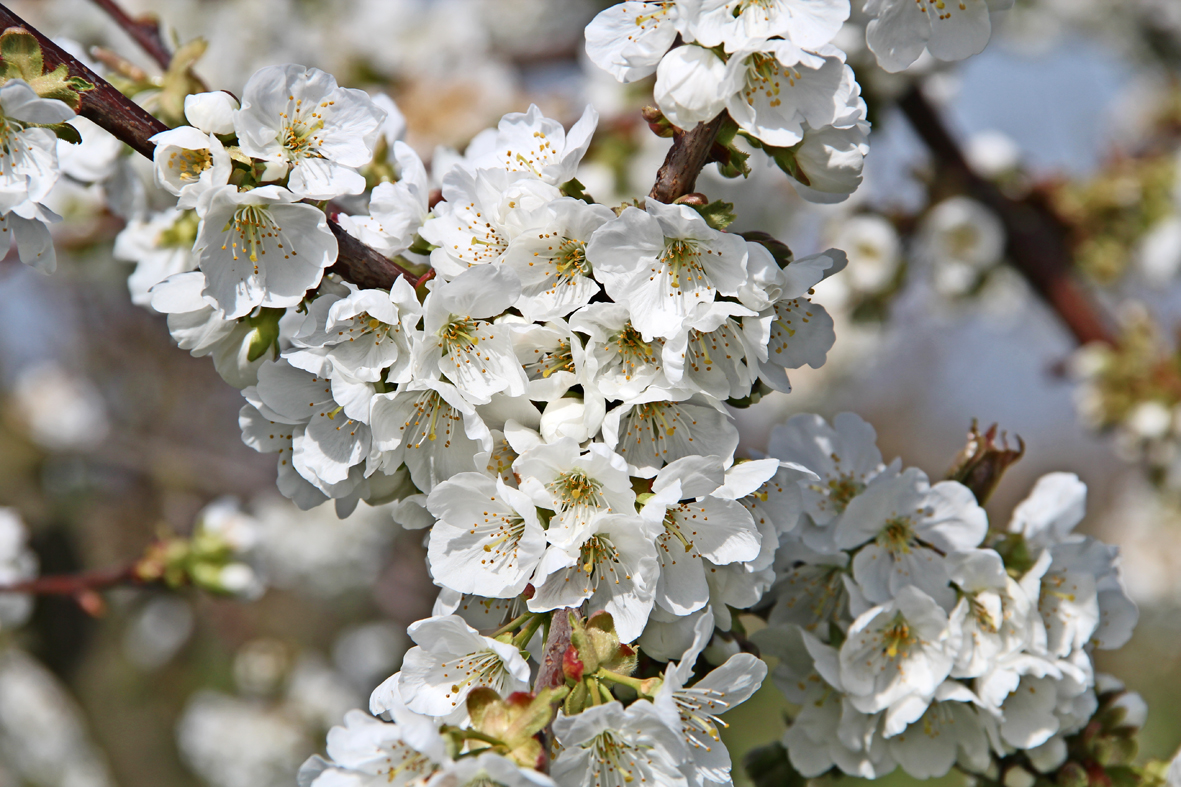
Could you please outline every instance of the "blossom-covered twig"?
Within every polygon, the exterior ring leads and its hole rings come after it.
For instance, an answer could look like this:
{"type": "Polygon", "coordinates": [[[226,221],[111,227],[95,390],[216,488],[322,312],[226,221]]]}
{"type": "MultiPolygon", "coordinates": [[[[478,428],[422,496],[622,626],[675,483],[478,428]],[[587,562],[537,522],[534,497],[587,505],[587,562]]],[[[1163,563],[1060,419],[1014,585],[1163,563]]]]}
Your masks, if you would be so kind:
{"type": "Polygon", "coordinates": [[[698,175],[707,162],[708,155],[726,114],[722,113],[708,122],[700,123],[694,128],[675,135],[673,144],[657,174],[656,181],[648,196],[663,203],[670,204],[680,197],[693,192],[698,175]]]}
{"type": "MultiPolygon", "coordinates": [[[[82,78],[94,85],[93,89],[82,92],[80,114],[98,125],[149,159],[153,157],[155,146],[150,137],[169,129],[166,125],[145,110],[5,7],[0,4],[0,22],[5,27],[20,27],[31,33],[40,43],[46,67],[53,68],[64,62],[70,75],[82,78]]],[[[365,288],[389,288],[402,275],[413,281],[415,277],[380,254],[346,233],[333,221],[328,224],[337,238],[339,249],[337,261],[331,270],[343,278],[365,288]]]]}
{"type": "Polygon", "coordinates": [[[0,4],[0,23],[4,28],[18,27],[28,31],[40,44],[45,65],[49,70],[65,63],[70,77],[79,77],[92,84],[93,88],[80,93],[80,107],[79,114],[95,123],[146,157],[152,158],[155,145],[149,140],[153,135],[167,130],[167,126],[138,105],[128,99],[114,87],[5,7],[0,4]]]}
{"type": "Polygon", "coordinates": [[[1095,342],[1113,344],[1112,334],[1098,307],[1071,271],[1072,259],[1065,231],[1044,206],[1029,198],[1017,200],[1007,196],[995,185],[974,172],[936,110],[924,96],[921,85],[916,83],[898,102],[900,108],[931,152],[939,168],[962,183],[967,193],[995,211],[1006,228],[1008,257],[1037,293],[1055,312],[1080,344],[1095,342]]]}

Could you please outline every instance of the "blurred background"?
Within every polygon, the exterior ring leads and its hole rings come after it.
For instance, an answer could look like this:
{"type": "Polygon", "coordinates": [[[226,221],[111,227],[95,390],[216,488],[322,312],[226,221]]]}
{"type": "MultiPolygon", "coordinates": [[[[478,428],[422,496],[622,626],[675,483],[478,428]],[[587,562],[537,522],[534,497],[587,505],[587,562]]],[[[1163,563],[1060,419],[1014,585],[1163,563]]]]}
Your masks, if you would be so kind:
{"type": "MultiPolygon", "coordinates": [[[[793,413],[856,411],[877,428],[883,453],[941,477],[962,445],[972,418],[1021,436],[1027,448],[988,506],[996,528],[1044,472],[1074,471],[1091,489],[1084,530],[1121,547],[1125,579],[1142,612],[1136,635],[1121,651],[1098,653],[1098,665],[1145,695],[1150,709],[1141,755],[1168,758],[1181,742],[1181,528],[1179,453],[1181,376],[1174,340],[1181,304],[1181,4],[1173,0],[1021,0],[1000,16],[987,51],[958,65],[922,59],[903,75],[886,75],[864,57],[864,33],[856,14],[837,43],[849,53],[875,122],[863,187],[845,204],[822,206],[800,200],[780,172],[758,162],[747,182],[725,180],[709,166],[697,190],[737,203],[737,230],[768,230],[801,256],[835,246],[849,251],[850,269],[818,288],[817,298],[837,319],[837,343],[823,369],[796,371],[791,395],[773,394],[737,416],[747,457],[765,449],[770,429],[793,413]],[[1085,349],[1006,258],[1004,224],[984,206],[959,195],[894,102],[917,78],[978,174],[1014,199],[1038,201],[1066,240],[1075,274],[1099,305],[1111,343],[1085,349]]],[[[275,461],[242,445],[237,424],[241,395],[220,380],[208,358],[193,358],[173,347],[162,316],[132,305],[126,283],[131,267],[113,256],[113,240],[125,223],[105,207],[108,185],[83,186],[64,179],[51,203],[61,215],[58,274],[43,277],[8,254],[0,267],[0,503],[24,519],[43,575],[123,565],[163,533],[187,533],[206,504],[229,495],[253,519],[256,565],[270,589],[251,604],[188,591],[119,589],[95,617],[67,598],[39,598],[26,627],[0,630],[0,787],[291,786],[300,761],[321,748],[325,731],[400,664],[408,623],[429,613],[435,594],[426,572],[420,533],[402,532],[388,509],[363,507],[343,522],[328,507],[300,513],[274,491],[275,461]]],[[[570,0],[126,0],[129,12],[155,12],[182,43],[202,36],[209,49],[194,68],[210,87],[238,93],[251,72],[265,65],[296,62],[330,71],[344,85],[390,94],[407,118],[407,140],[427,160],[440,145],[461,149],[476,132],[533,103],[569,124],[592,102],[603,118],[579,178],[598,201],[611,204],[646,193],[668,145],[639,119],[652,83],[624,86],[589,65],[582,51],[582,28],[607,3],[570,0]]],[[[90,0],[12,0],[7,6],[51,37],[111,50],[154,75],[158,70],[90,0]]],[[[733,755],[780,737],[785,706],[771,687],[727,719],[733,755]]],[[[116,178],[150,184],[150,162],[126,157],[116,178]]]]}

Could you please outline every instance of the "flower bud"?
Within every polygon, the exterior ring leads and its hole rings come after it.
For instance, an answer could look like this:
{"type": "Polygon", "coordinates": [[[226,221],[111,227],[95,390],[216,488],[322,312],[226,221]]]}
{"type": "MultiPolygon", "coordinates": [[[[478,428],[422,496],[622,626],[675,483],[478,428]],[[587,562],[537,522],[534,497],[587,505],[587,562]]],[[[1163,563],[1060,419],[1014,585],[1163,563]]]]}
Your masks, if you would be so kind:
{"type": "Polygon", "coordinates": [[[586,408],[584,402],[578,398],[562,398],[547,404],[540,422],[540,431],[546,442],[553,443],[565,437],[571,437],[577,442],[582,443],[591,437],[585,422],[586,408]]]}

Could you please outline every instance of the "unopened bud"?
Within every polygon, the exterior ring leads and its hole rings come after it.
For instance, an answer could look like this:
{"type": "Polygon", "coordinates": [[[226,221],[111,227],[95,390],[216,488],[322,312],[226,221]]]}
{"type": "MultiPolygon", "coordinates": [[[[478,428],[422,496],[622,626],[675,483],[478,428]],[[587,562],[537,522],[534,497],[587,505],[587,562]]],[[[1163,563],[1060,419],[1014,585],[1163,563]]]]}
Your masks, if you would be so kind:
{"type": "Polygon", "coordinates": [[[1018,765],[1010,768],[1005,772],[1003,782],[1004,787],[1033,787],[1036,781],[1036,777],[1023,767],[1018,765]]]}

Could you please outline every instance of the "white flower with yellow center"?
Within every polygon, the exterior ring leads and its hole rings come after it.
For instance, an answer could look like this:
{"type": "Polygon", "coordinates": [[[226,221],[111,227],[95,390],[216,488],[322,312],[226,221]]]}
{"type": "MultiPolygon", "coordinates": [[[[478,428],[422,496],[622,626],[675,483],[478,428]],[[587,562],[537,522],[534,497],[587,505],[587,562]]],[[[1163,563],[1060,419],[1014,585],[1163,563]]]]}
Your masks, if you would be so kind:
{"type": "Polygon", "coordinates": [[[720,301],[701,305],[685,321],[686,330],[667,342],[663,349],[663,360],[669,375],[688,390],[707,394],[717,399],[742,398],[748,395],[754,382],[758,379],[759,361],[756,348],[751,346],[738,317],[758,317],[756,312],[729,301],[720,301]]]}
{"type": "Polygon", "coordinates": [[[53,212],[41,204],[57,181],[60,174],[57,156],[57,139],[54,132],[36,125],[62,123],[76,116],[64,102],[53,99],[43,99],[22,79],[11,79],[0,88],[0,233],[5,251],[15,239],[21,261],[49,274],[56,268],[56,258],[47,224],[60,219],[53,212]]]}
{"type": "Polygon", "coordinates": [[[529,691],[530,668],[514,645],[483,636],[456,615],[430,617],[412,624],[406,631],[417,646],[407,651],[397,680],[400,696],[410,710],[425,715],[437,717],[465,718],[467,713],[465,702],[469,693],[476,687],[489,687],[504,695],[517,691],[529,691]]]}
{"type": "Polygon", "coordinates": [[[736,90],[727,96],[726,108],[740,128],[766,144],[778,147],[791,147],[803,141],[805,123],[812,128],[821,128],[834,124],[845,115],[850,97],[856,94],[857,84],[851,69],[844,62],[843,52],[827,46],[818,53],[806,52],[786,41],[754,41],[730,58],[726,66],[736,90]]]}
{"type": "Polygon", "coordinates": [[[819,480],[800,480],[804,510],[816,525],[825,526],[844,513],[850,502],[880,476],[888,471],[888,477],[897,473],[896,465],[887,468],[876,445],[876,433],[872,426],[853,413],[841,413],[834,417],[831,427],[820,415],[798,414],[773,430],[768,449],[769,455],[808,468],[819,476],[819,480]]]}
{"type": "Polygon", "coordinates": [[[384,722],[360,710],[349,711],[344,717],[344,726],[334,726],[327,734],[327,760],[315,755],[303,764],[299,773],[299,783],[314,787],[348,784],[358,787],[420,787],[450,761],[436,722],[401,707],[395,712],[396,723],[384,722]]]}
{"type": "Polygon", "coordinates": [[[514,472],[521,478],[520,487],[536,505],[554,512],[546,534],[547,541],[566,547],[581,541],[597,517],[605,513],[632,514],[635,509],[635,496],[624,460],[601,443],[592,443],[584,454],[574,438],[563,438],[553,443],[538,445],[523,452],[513,465],[514,472]]]}
{"type": "Polygon", "coordinates": [[[397,166],[397,181],[383,182],[374,187],[370,196],[368,215],[346,215],[338,217],[341,225],[350,233],[385,256],[392,257],[405,252],[414,242],[416,235],[429,215],[430,186],[425,167],[416,152],[401,140],[392,143],[393,158],[397,166]]]}
{"type": "Polygon", "coordinates": [[[498,266],[480,266],[464,272],[450,282],[437,281],[424,304],[424,336],[416,360],[416,376],[431,376],[441,372],[475,404],[488,404],[494,394],[503,392],[512,398],[527,394],[528,380],[513,348],[512,333],[507,324],[496,324],[488,321],[510,308],[520,294],[520,282],[511,269],[498,266]]]}
{"type": "Polygon", "coordinates": [[[292,338],[292,346],[283,354],[292,365],[324,377],[343,376],[366,382],[409,382],[413,338],[422,311],[413,286],[403,278],[399,278],[390,290],[360,289],[346,281],[343,293],[324,292],[311,303],[306,317],[292,338]]]}
{"type": "Polygon", "coordinates": [[[900,476],[873,485],[852,500],[836,526],[836,545],[843,550],[858,550],[852,562],[853,575],[870,603],[883,603],[897,594],[903,586],[915,585],[949,610],[957,597],[949,584],[944,558],[950,552],[971,549],[980,544],[988,530],[987,515],[977,502],[971,490],[956,481],[944,481],[931,486],[925,474],[917,468],[908,468],[900,476]]]}
{"type": "Polygon", "coordinates": [[[589,613],[605,610],[611,614],[620,640],[624,643],[634,641],[642,633],[652,608],[659,571],[654,543],[657,532],[648,522],[633,514],[604,513],[599,515],[578,541],[568,546],[552,545],[543,556],[534,579],[535,593],[528,603],[529,610],[538,612],[577,607],[586,600],[589,613]]]}
{"type": "Polygon", "coordinates": [[[365,179],[355,170],[370,162],[385,113],[363,91],[339,87],[333,77],[325,72],[296,65],[260,68],[248,81],[243,90],[241,108],[234,116],[234,125],[243,153],[290,169],[288,187],[300,198],[320,200],[361,193],[365,188],[365,179]]]}
{"type": "Polygon", "coordinates": [[[459,473],[475,470],[475,458],[478,453],[492,451],[491,433],[471,404],[451,384],[429,380],[417,380],[402,387],[396,392],[375,395],[372,403],[370,417],[376,449],[386,452],[384,460],[390,471],[405,462],[415,486],[427,493],[437,484],[459,473]]]}
{"type": "Polygon", "coordinates": [[[296,195],[274,185],[240,193],[234,186],[224,186],[210,191],[207,211],[201,221],[193,251],[207,280],[205,292],[229,320],[245,316],[258,306],[281,308],[299,305],[308,290],[319,285],[325,269],[336,261],[338,248],[336,239],[328,228],[326,214],[311,205],[295,204],[296,195]]]}
{"type": "Polygon", "coordinates": [[[228,94],[219,91],[186,96],[185,113],[189,126],[182,126],[154,135],[150,140],[156,145],[153,156],[155,180],[159,186],[178,197],[177,206],[182,209],[206,208],[201,198],[216,187],[228,184],[231,168],[231,158],[216,134],[233,134],[232,118],[238,107],[236,100],[228,94]]]}
{"type": "Polygon", "coordinates": [[[630,474],[645,478],[653,478],[663,466],[679,459],[708,452],[722,457],[724,464],[730,465],[739,440],[738,431],[722,407],[699,395],[691,399],[687,393],[650,388],[646,393],[609,411],[603,421],[603,436],[608,446],[617,451],[627,462],[630,474]]]}
{"type": "Polygon", "coordinates": [[[687,782],[679,767],[686,755],[684,744],[668,725],[667,716],[643,699],[625,707],[618,701],[591,707],[571,717],[560,712],[553,724],[555,736],[563,751],[553,764],[550,772],[556,782],[564,787],[629,787],[633,785],[659,785],[663,787],[687,787],[687,782]]]}
{"type": "Polygon", "coordinates": [[[494,598],[512,598],[521,593],[529,581],[546,546],[545,534],[537,517],[536,507],[526,494],[484,474],[472,472],[459,474],[436,486],[427,500],[428,509],[437,519],[430,532],[428,554],[432,577],[439,584],[461,593],[475,593],[494,598]]]}
{"type": "Polygon", "coordinates": [[[645,339],[632,321],[630,312],[625,306],[614,303],[590,303],[571,316],[569,321],[571,329],[588,337],[585,349],[587,375],[596,391],[609,399],[630,399],[643,394],[651,385],[666,386],[671,385],[664,370],[664,340],[659,338],[645,339]]]}
{"type": "Polygon", "coordinates": [[[761,536],[749,512],[738,501],[712,496],[724,480],[722,458],[715,456],[691,456],[671,463],[657,474],[652,485],[654,495],[645,502],[640,515],[659,533],[656,542],[661,569],[655,602],[671,614],[686,615],[703,607],[709,602],[710,592],[706,576],[710,569],[706,564],[723,565],[754,560],[760,554],[761,536]]]}
{"type": "Polygon", "coordinates": [[[1012,7],[1013,0],[910,0],[868,0],[863,11],[872,18],[866,29],[867,43],[882,68],[890,72],[902,71],[916,61],[925,48],[936,58],[945,61],[957,61],[981,52],[991,37],[991,13],[1012,7]]]}
{"type": "Polygon", "coordinates": [[[647,341],[657,337],[671,338],[682,331],[684,321],[700,304],[713,302],[716,294],[734,296],[746,279],[747,243],[742,237],[713,230],[696,211],[685,205],[666,205],[649,199],[644,210],[628,207],[621,215],[598,230],[587,247],[587,256],[593,266],[595,278],[602,282],[611,298],[629,309],[633,324],[647,341]]]}
{"type": "Polygon", "coordinates": [[[678,32],[685,32],[687,28],[682,12],[689,10],[689,3],[666,0],[659,2],[645,2],[638,0],[627,0],[604,9],[588,25],[585,32],[587,54],[591,61],[622,82],[633,82],[653,74],[662,58],[673,44],[678,32]]]}
{"type": "Polygon", "coordinates": [[[945,567],[948,575],[960,592],[960,596],[951,614],[963,630],[963,645],[952,672],[954,678],[976,678],[986,673],[993,664],[1033,643],[1033,626],[1040,625],[1034,618],[1034,604],[1019,584],[1007,573],[1001,556],[993,550],[974,549],[952,553],[946,558],[945,567]]]}
{"type": "Polygon", "coordinates": [[[562,198],[549,204],[546,209],[547,220],[544,224],[521,233],[510,242],[504,262],[516,272],[522,283],[522,294],[516,305],[527,320],[537,322],[564,316],[588,303],[600,289],[591,274],[586,247],[595,231],[615,217],[610,209],[570,198],[562,198]]]}
{"type": "Polygon", "coordinates": [[[723,46],[728,53],[742,49],[750,40],[781,36],[791,40],[796,46],[815,49],[831,42],[850,14],[849,0],[703,0],[701,10],[692,24],[691,31],[697,42],[707,47],[723,46]]]}
{"type": "Polygon", "coordinates": [[[151,289],[172,275],[192,271],[197,265],[192,249],[199,223],[196,211],[183,211],[176,208],[170,208],[160,212],[130,219],[116,237],[113,252],[114,258],[136,263],[136,268],[128,278],[128,286],[133,304],[147,307],[152,301],[151,289]]]}
{"type": "MultiPolygon", "coordinates": [[[[878,713],[913,695],[928,704],[949,674],[960,645],[961,633],[949,624],[948,616],[934,600],[913,585],[908,585],[886,604],[871,608],[853,622],[839,652],[840,685],[849,695],[853,706],[862,713],[878,713]]],[[[926,708],[924,704],[912,718],[918,718],[926,708]]]]}
{"type": "Polygon", "coordinates": [[[443,178],[442,191],[444,201],[434,207],[432,217],[423,224],[420,233],[425,240],[438,247],[431,252],[431,265],[444,280],[454,278],[470,267],[502,262],[512,240],[523,231],[545,223],[549,220],[544,208],[562,196],[557,187],[533,178],[530,173],[511,172],[496,168],[470,171],[462,166],[453,167],[443,178]]]}
{"type": "Polygon", "coordinates": [[[532,103],[526,113],[510,113],[503,116],[498,125],[496,139],[490,150],[468,163],[477,168],[500,168],[510,172],[530,175],[557,187],[575,177],[576,170],[589,145],[598,121],[598,114],[590,104],[568,133],[560,122],[543,116],[539,108],[532,103]]]}
{"type": "Polygon", "coordinates": [[[692,678],[698,657],[714,635],[714,616],[708,612],[696,622],[693,643],[676,664],[670,663],[664,672],[664,680],[655,698],[656,707],[673,706],[691,764],[682,769],[693,784],[712,783],[731,784],[731,759],[719,731],[729,726],[720,716],[749,699],[760,686],[767,674],[767,665],[757,657],[748,653],[735,654],[692,686],[685,686],[692,678]]]}

